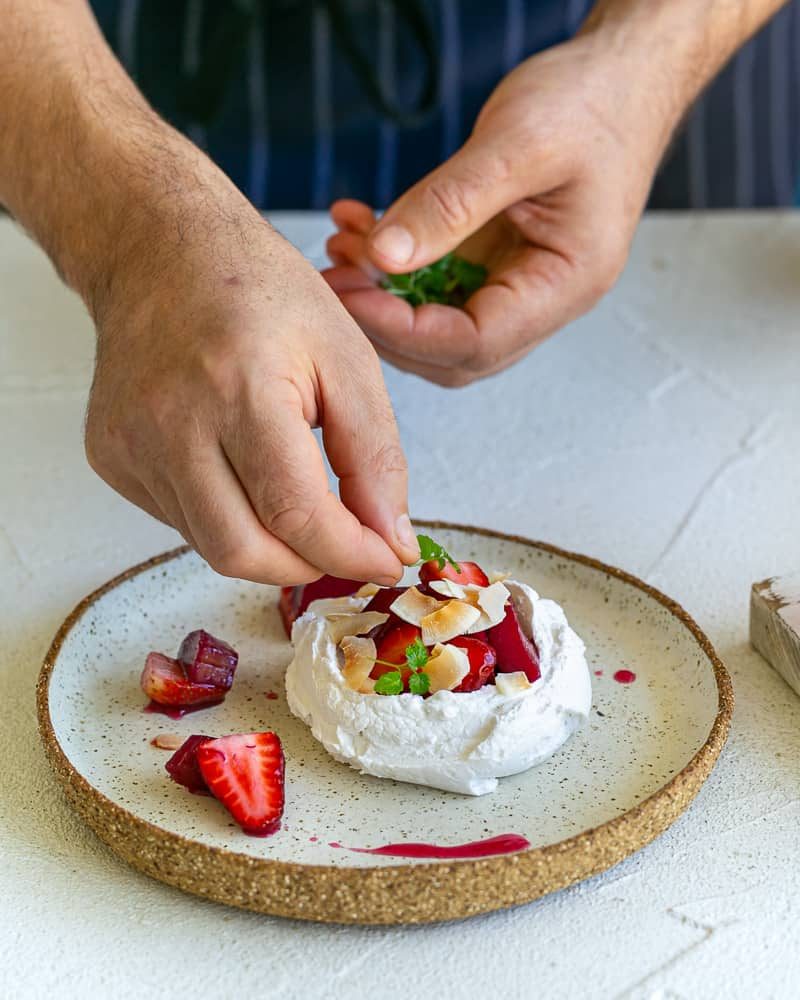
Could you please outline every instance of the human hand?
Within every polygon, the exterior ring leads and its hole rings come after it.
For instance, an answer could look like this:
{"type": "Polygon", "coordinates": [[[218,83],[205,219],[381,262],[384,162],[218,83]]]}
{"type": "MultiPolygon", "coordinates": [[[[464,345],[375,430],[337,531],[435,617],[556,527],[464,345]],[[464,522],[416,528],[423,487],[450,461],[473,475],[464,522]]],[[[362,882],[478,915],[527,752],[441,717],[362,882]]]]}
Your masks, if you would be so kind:
{"type": "Polygon", "coordinates": [[[91,305],[99,331],[96,373],[88,411],[85,448],[92,467],[119,493],[177,530],[220,573],[265,583],[294,584],[310,581],[323,573],[390,584],[419,553],[407,513],[406,464],[376,353],[314,269],[259,216],[217,169],[199,158],[190,171],[195,193],[166,199],[133,215],[104,281],[95,282],[91,305]],[[311,429],[320,424],[328,459],[339,480],[341,501],[329,489],[324,462],[311,429]]]}
{"type": "Polygon", "coordinates": [[[496,372],[520,359],[546,337],[591,307],[617,281],[658,163],[681,109],[672,87],[645,86],[656,70],[645,71],[646,52],[627,53],[587,35],[529,59],[503,80],[484,107],[466,144],[449,160],[400,197],[378,222],[369,206],[353,201],[337,201],[330,210],[339,230],[327,243],[333,267],[323,274],[385,360],[443,385],[457,386],[496,372]],[[452,250],[488,269],[487,282],[459,309],[431,303],[415,308],[378,287],[383,272],[402,273],[427,265],[452,250]]]}

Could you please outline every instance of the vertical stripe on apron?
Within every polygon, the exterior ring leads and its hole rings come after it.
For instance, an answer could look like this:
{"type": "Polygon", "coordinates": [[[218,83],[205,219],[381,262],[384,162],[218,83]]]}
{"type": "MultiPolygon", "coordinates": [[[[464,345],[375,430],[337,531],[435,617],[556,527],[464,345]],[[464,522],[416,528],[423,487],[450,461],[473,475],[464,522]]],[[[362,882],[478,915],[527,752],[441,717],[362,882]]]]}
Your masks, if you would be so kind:
{"type": "Polygon", "coordinates": [[[791,127],[789,104],[789,47],[791,43],[790,26],[791,11],[785,7],[771,22],[768,29],[769,53],[769,97],[768,117],[770,132],[770,162],[773,191],[772,204],[784,206],[793,204],[794,178],[792,174],[791,127]]]}
{"type": "Polygon", "coordinates": [[[733,79],[733,97],[735,148],[735,206],[742,208],[752,206],[754,198],[755,176],[755,151],[753,147],[753,121],[752,74],[755,61],[755,46],[751,42],[740,52],[735,61],[733,79]]]}
{"type": "Polygon", "coordinates": [[[135,79],[137,70],[136,61],[138,16],[139,12],[139,0],[121,0],[119,17],[117,46],[120,59],[130,75],[135,79]]]}
{"type": "Polygon", "coordinates": [[[704,98],[701,96],[692,110],[686,125],[688,185],[689,208],[701,210],[708,206],[706,146],[706,110],[704,98]]]}
{"type": "Polygon", "coordinates": [[[503,64],[503,74],[510,73],[519,63],[522,59],[524,46],[525,24],[524,17],[524,0],[506,0],[503,64]]]}
{"type": "MultiPolygon", "coordinates": [[[[200,42],[204,12],[205,0],[187,0],[183,39],[182,58],[182,66],[184,73],[188,76],[192,76],[197,72],[200,62],[200,42]]],[[[195,122],[190,122],[187,126],[187,136],[202,149],[206,148],[207,139],[205,127],[195,122]]]]}
{"type": "Polygon", "coordinates": [[[578,30],[586,14],[585,5],[585,0],[567,0],[566,21],[566,28],[568,36],[573,36],[578,30]]]}
{"type": "Polygon", "coordinates": [[[441,144],[441,159],[446,160],[458,149],[461,139],[461,87],[460,42],[458,0],[441,0],[442,36],[443,49],[442,54],[441,75],[443,118],[441,144]]]}
{"type": "Polygon", "coordinates": [[[315,5],[312,16],[313,106],[315,130],[314,168],[311,207],[318,210],[327,209],[330,199],[330,191],[333,168],[333,146],[331,88],[332,75],[331,68],[331,31],[328,10],[315,5]]]}
{"type": "MultiPolygon", "coordinates": [[[[796,174],[796,182],[794,196],[794,204],[800,207],[800,125],[796,124],[795,129],[794,167],[796,174]]],[[[795,3],[791,3],[791,10],[793,21],[793,29],[790,36],[790,46],[793,53],[800,53],[800,7],[795,3]]],[[[794,84],[793,88],[795,112],[793,119],[796,123],[800,113],[800,66],[796,57],[791,60],[790,67],[794,74],[794,84]]]]}
{"type": "MultiPolygon", "coordinates": [[[[375,205],[380,208],[386,207],[391,202],[395,186],[397,147],[397,129],[393,122],[383,116],[379,126],[379,145],[375,192],[375,205]]],[[[379,31],[378,60],[380,77],[384,84],[386,94],[392,100],[396,100],[395,29],[395,12],[388,0],[382,0],[379,7],[379,31]]]]}
{"type": "Polygon", "coordinates": [[[248,46],[248,94],[251,128],[251,141],[249,153],[249,188],[248,193],[251,201],[259,208],[265,207],[267,183],[268,159],[268,95],[264,53],[264,19],[259,11],[251,30],[248,46]]]}

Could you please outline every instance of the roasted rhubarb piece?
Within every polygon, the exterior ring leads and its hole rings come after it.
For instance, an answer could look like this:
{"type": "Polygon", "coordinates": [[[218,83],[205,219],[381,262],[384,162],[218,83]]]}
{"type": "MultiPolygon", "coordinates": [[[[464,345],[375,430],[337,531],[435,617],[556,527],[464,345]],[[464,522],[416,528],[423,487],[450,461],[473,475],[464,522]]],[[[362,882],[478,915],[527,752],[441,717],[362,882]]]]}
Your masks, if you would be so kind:
{"type": "Polygon", "coordinates": [[[182,664],[188,681],[200,684],[211,684],[227,692],[232,686],[235,672],[238,662],[238,653],[227,643],[214,637],[204,630],[197,630],[188,634],[181,644],[177,659],[182,664]]]}
{"type": "Polygon", "coordinates": [[[201,773],[197,759],[197,752],[200,746],[212,739],[210,736],[196,734],[191,736],[183,743],[166,763],[165,767],[173,780],[187,788],[191,792],[198,794],[208,793],[207,785],[201,773]]]}

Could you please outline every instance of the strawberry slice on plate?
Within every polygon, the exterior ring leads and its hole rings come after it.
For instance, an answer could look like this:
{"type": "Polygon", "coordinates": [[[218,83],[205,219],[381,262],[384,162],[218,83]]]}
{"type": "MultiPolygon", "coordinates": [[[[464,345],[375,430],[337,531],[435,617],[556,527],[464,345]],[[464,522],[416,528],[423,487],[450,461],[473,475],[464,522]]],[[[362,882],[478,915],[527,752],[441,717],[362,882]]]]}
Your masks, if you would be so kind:
{"type": "Polygon", "coordinates": [[[317,580],[305,585],[282,588],[279,603],[279,609],[286,633],[290,637],[292,624],[305,612],[312,601],[325,598],[334,598],[353,595],[364,583],[328,575],[324,575],[317,580]]]}
{"type": "Polygon", "coordinates": [[[514,605],[510,602],[507,606],[505,617],[500,623],[488,630],[488,638],[497,655],[497,671],[502,672],[510,672],[523,671],[532,684],[541,676],[538,652],[535,643],[525,635],[519,622],[514,605]]]}
{"type": "Polygon", "coordinates": [[[427,588],[431,581],[446,579],[462,585],[471,584],[484,587],[489,585],[489,579],[480,566],[473,562],[458,562],[458,571],[450,562],[446,563],[441,569],[438,560],[434,559],[426,562],[420,567],[419,577],[423,587],[427,588]]]}
{"type": "Polygon", "coordinates": [[[451,640],[451,644],[464,649],[467,654],[469,662],[469,671],[458,687],[453,689],[457,692],[471,692],[479,689],[494,678],[497,662],[497,657],[494,649],[486,642],[474,636],[460,636],[451,640]]]}
{"type": "Polygon", "coordinates": [[[279,827],[284,805],[284,756],[279,738],[272,732],[233,735],[207,741],[197,748],[197,761],[201,775],[210,792],[222,803],[245,833],[257,836],[265,836],[276,831],[279,827]]]}
{"type": "Polygon", "coordinates": [[[211,684],[194,683],[187,678],[180,662],[157,652],[150,652],[147,657],[140,682],[143,691],[151,700],[159,705],[174,707],[180,707],[216,703],[224,698],[225,690],[211,684]]]}

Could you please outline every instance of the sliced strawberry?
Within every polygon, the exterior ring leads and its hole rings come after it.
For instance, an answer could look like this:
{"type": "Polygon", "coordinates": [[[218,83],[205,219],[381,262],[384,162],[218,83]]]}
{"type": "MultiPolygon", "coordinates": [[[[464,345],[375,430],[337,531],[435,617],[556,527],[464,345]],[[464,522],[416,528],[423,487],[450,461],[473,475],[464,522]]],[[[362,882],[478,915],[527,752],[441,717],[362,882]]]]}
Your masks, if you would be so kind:
{"type": "Polygon", "coordinates": [[[205,735],[192,735],[185,741],[165,764],[166,769],[174,781],[184,786],[191,792],[197,794],[208,794],[208,789],[199,768],[197,757],[197,752],[200,746],[213,738],[205,735]]]}
{"type": "Polygon", "coordinates": [[[350,596],[360,589],[364,583],[356,581],[325,575],[317,580],[302,586],[282,588],[279,603],[279,610],[287,635],[291,636],[291,628],[294,621],[304,613],[311,602],[318,599],[350,596]]]}
{"type": "Polygon", "coordinates": [[[151,652],[147,658],[140,682],[143,691],[152,701],[165,706],[185,706],[216,703],[224,699],[224,691],[214,685],[193,683],[186,678],[182,665],[177,661],[157,652],[151,652]]]}
{"type": "Polygon", "coordinates": [[[469,671],[459,686],[452,690],[458,692],[470,692],[480,688],[494,678],[497,661],[495,650],[487,643],[473,636],[460,636],[451,640],[451,644],[464,649],[467,653],[469,661],[469,671]]]}
{"type": "Polygon", "coordinates": [[[238,662],[238,654],[230,645],[202,630],[197,630],[187,634],[180,647],[177,659],[183,666],[187,680],[193,683],[211,684],[226,692],[233,684],[234,675],[238,662]]]}
{"type": "Polygon", "coordinates": [[[389,664],[394,664],[399,667],[404,687],[407,687],[408,678],[411,672],[406,665],[406,648],[421,637],[421,629],[409,623],[402,622],[384,632],[376,644],[377,659],[387,663],[376,663],[369,676],[375,680],[393,669],[389,664]]]}
{"type": "Polygon", "coordinates": [[[509,602],[504,619],[497,625],[488,630],[488,638],[497,655],[497,671],[502,672],[524,671],[531,683],[535,682],[541,675],[538,652],[534,642],[525,635],[520,625],[513,603],[509,602]]]}
{"type": "Polygon", "coordinates": [[[280,741],[273,732],[226,736],[203,743],[197,750],[197,760],[201,774],[209,790],[228,810],[239,826],[248,834],[262,836],[275,832],[279,826],[284,806],[284,757],[280,741]]]}
{"type": "Polygon", "coordinates": [[[441,580],[446,579],[463,585],[470,584],[481,586],[489,586],[488,577],[480,567],[474,562],[458,562],[460,573],[450,563],[446,563],[444,567],[440,569],[438,560],[430,560],[421,566],[419,572],[420,581],[425,588],[434,580],[441,580]]]}

